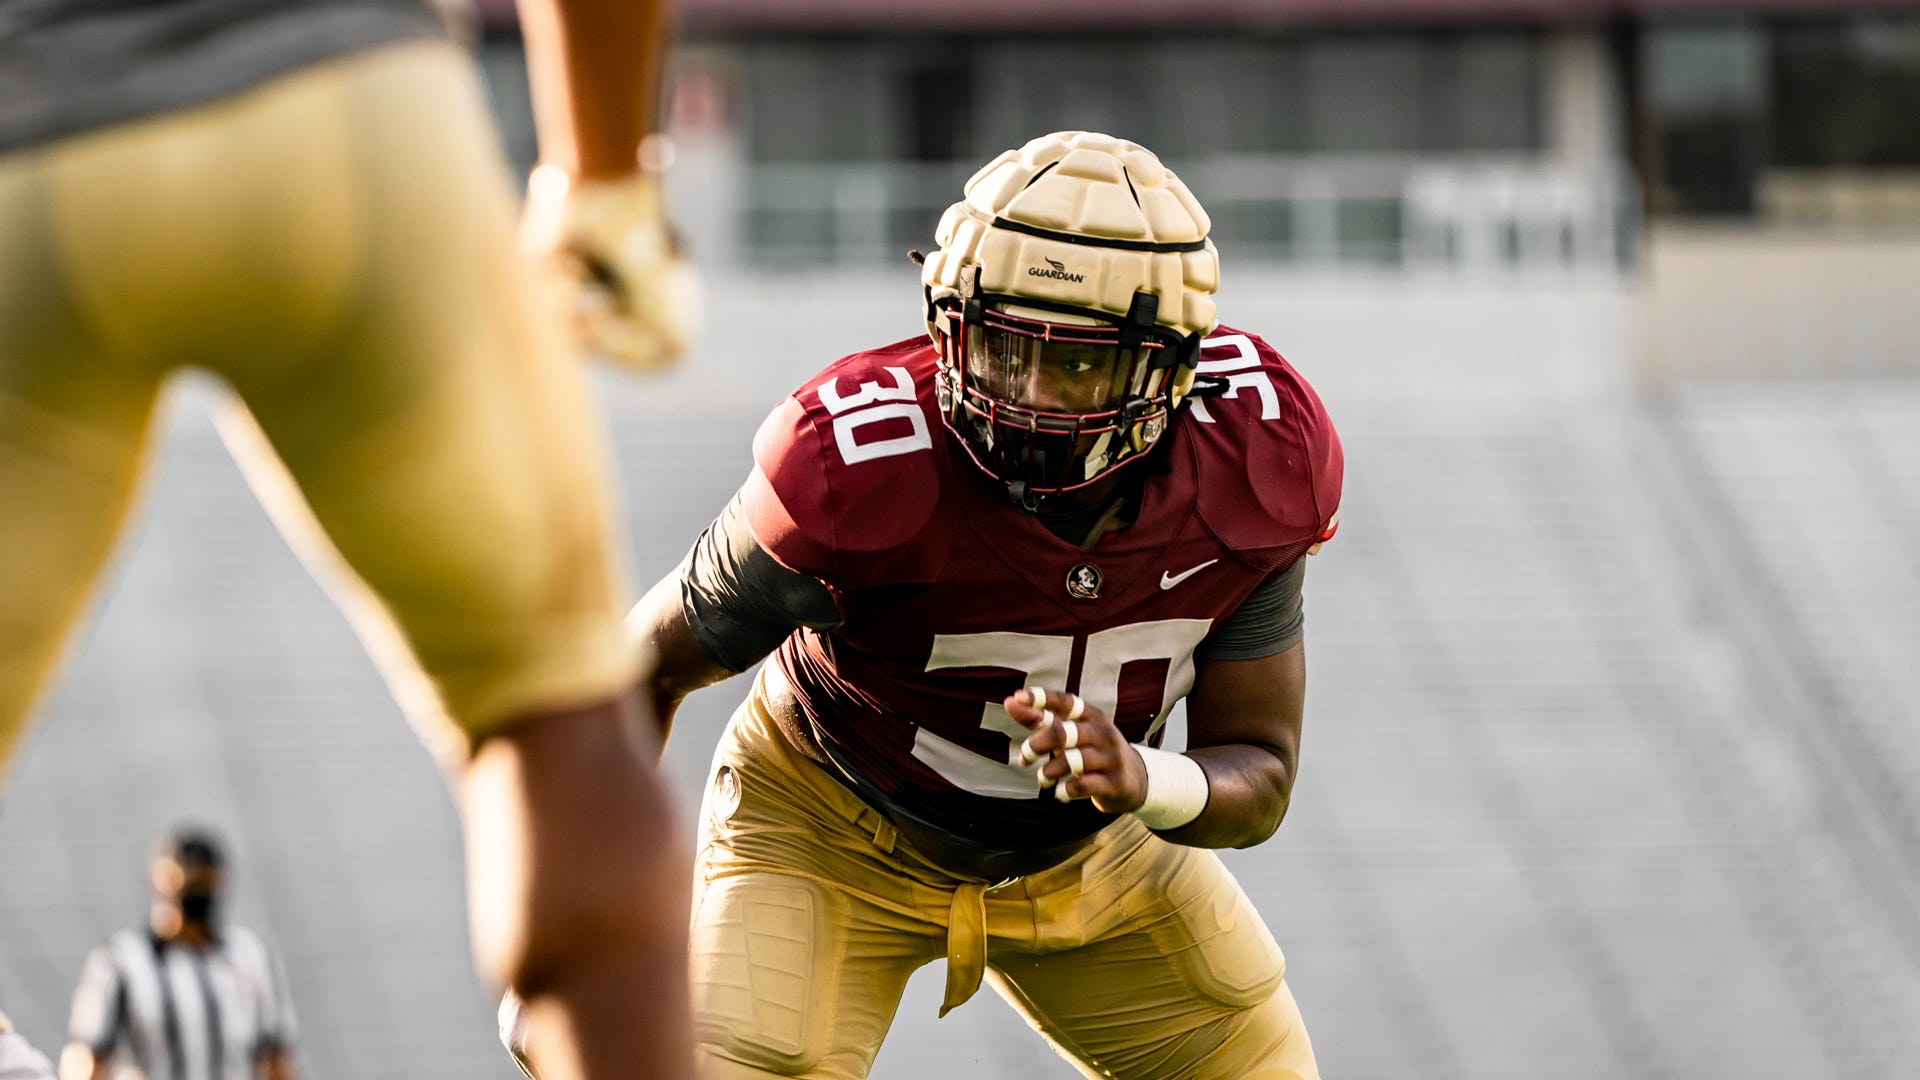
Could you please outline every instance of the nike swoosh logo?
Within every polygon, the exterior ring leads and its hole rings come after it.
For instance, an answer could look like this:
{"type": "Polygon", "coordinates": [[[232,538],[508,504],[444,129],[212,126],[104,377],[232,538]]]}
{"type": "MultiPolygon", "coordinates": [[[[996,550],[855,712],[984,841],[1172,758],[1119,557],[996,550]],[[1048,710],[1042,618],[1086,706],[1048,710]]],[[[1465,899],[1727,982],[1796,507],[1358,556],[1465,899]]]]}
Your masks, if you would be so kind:
{"type": "Polygon", "coordinates": [[[1202,563],[1176,575],[1163,572],[1160,582],[1160,588],[1164,590],[1171,589],[1202,570],[1218,562],[1218,557],[1202,563]]]}

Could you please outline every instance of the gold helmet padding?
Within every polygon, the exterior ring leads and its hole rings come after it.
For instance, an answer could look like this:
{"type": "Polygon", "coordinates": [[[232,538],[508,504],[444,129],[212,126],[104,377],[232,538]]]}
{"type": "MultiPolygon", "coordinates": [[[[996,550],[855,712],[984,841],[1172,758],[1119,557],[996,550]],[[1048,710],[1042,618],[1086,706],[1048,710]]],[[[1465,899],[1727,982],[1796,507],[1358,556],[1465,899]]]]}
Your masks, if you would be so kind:
{"type": "MultiPolygon", "coordinates": [[[[1183,182],[1144,147],[1100,133],[1068,131],[1043,136],[996,158],[967,181],[964,198],[946,211],[935,234],[940,248],[924,260],[922,279],[927,291],[929,328],[937,337],[942,331],[941,301],[981,294],[1029,298],[1122,319],[1135,309],[1136,293],[1155,298],[1154,323],[1196,342],[1218,324],[1213,296],[1218,286],[1218,254],[1208,237],[1210,219],[1183,182]]],[[[1176,381],[1179,391],[1192,381],[1190,367],[1176,381]]]]}

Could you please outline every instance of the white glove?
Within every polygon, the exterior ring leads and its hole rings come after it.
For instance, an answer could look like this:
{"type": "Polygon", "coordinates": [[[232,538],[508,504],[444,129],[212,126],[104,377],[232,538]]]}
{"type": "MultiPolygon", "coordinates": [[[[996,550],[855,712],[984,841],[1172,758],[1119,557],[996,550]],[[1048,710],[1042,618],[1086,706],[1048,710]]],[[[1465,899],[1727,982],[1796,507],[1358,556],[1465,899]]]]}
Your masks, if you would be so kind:
{"type": "Polygon", "coordinates": [[[659,178],[644,173],[616,181],[577,180],[555,165],[541,165],[532,173],[522,230],[523,249],[534,258],[554,263],[567,280],[571,321],[579,344],[589,351],[639,370],[661,370],[673,364],[686,350],[700,320],[699,283],[664,215],[659,178]]]}

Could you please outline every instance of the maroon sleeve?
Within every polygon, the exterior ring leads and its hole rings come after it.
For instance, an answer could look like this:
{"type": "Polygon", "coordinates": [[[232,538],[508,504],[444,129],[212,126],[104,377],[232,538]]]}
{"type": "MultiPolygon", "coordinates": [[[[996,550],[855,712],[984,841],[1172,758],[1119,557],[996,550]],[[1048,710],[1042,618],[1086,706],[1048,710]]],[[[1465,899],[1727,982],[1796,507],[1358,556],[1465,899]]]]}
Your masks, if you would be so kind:
{"type": "Polygon", "coordinates": [[[1300,443],[1305,449],[1307,482],[1310,487],[1318,526],[1315,542],[1330,540],[1337,530],[1337,520],[1344,478],[1344,452],[1338,433],[1322,402],[1309,384],[1289,367],[1288,371],[1293,374],[1297,406],[1294,417],[1300,443]]]}
{"type": "Polygon", "coordinates": [[[1184,416],[1202,461],[1201,513],[1211,529],[1246,562],[1265,572],[1286,567],[1310,546],[1331,537],[1339,507],[1345,460],[1338,434],[1320,398],[1302,376],[1268,344],[1254,335],[1222,326],[1203,348],[1201,373],[1228,376],[1234,384],[1228,393],[1196,402],[1192,415],[1184,416]]]}
{"type": "Polygon", "coordinates": [[[753,440],[754,469],[740,493],[746,520],[760,546],[780,564],[792,570],[829,582],[834,579],[836,547],[829,484],[819,456],[816,428],[795,395],[787,397],[764,421],[753,440]]]}
{"type": "Polygon", "coordinates": [[[754,440],[755,470],[741,492],[746,519],[759,545],[781,565],[824,581],[836,591],[911,579],[936,545],[929,545],[922,531],[938,508],[944,485],[944,435],[932,402],[931,350],[919,347],[922,357],[895,347],[852,355],[830,366],[782,402],[763,423],[754,440]]]}

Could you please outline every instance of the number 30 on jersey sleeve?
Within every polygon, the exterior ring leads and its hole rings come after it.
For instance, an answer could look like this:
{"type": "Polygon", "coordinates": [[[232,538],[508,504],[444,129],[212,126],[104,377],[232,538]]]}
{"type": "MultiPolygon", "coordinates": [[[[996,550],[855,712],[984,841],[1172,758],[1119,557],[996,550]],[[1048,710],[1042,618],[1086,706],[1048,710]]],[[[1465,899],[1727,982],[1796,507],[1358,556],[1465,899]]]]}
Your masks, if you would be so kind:
{"type": "Polygon", "coordinates": [[[908,544],[939,505],[941,477],[929,404],[918,396],[929,374],[907,366],[875,364],[855,356],[781,402],[762,425],[754,440],[755,471],[742,490],[743,505],[756,539],[781,565],[820,579],[837,588],[860,587],[871,576],[898,572],[896,564],[873,556],[908,544]]]}
{"type": "Polygon", "coordinates": [[[918,404],[916,388],[906,367],[890,366],[883,369],[892,385],[877,381],[861,381],[855,391],[842,397],[838,389],[839,377],[829,378],[820,384],[817,391],[820,404],[833,418],[831,426],[837,450],[844,464],[851,465],[870,460],[930,449],[933,445],[924,412],[918,404]],[[894,420],[889,430],[904,422],[906,430],[897,434],[870,434],[862,441],[862,430],[894,420]]]}

